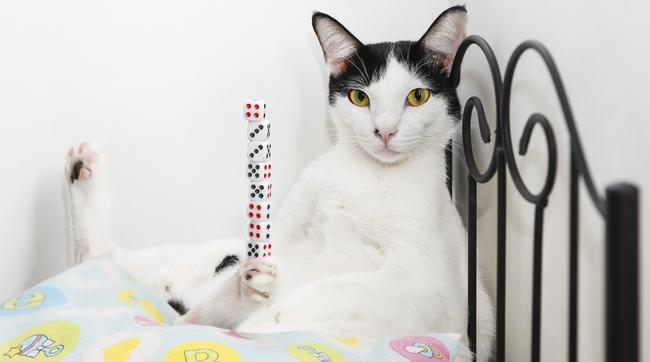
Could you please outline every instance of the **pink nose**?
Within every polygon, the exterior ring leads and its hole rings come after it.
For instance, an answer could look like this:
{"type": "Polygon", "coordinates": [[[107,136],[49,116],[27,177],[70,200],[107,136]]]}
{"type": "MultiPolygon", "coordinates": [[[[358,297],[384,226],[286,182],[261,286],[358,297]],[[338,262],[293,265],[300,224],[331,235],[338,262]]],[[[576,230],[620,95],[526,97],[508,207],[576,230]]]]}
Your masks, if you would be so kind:
{"type": "Polygon", "coordinates": [[[377,137],[381,139],[383,143],[387,146],[390,141],[395,135],[398,131],[398,129],[396,128],[391,128],[379,130],[380,129],[374,128],[374,133],[377,137]]]}

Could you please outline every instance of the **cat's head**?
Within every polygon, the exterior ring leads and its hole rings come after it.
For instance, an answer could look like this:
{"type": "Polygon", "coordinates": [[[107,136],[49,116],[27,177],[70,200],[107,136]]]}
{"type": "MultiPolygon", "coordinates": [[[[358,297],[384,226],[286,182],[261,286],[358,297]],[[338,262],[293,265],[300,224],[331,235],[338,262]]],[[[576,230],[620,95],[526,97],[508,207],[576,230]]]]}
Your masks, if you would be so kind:
{"type": "Polygon", "coordinates": [[[427,148],[436,147],[443,149],[452,135],[461,109],[454,86],[449,78],[454,55],[465,35],[467,16],[464,6],[456,6],[447,10],[440,15],[418,41],[402,41],[391,43],[363,44],[342,25],[329,15],[316,12],[312,19],[313,27],[323,50],[329,73],[329,115],[334,125],[339,142],[350,142],[378,161],[389,164],[400,162],[427,148]]]}

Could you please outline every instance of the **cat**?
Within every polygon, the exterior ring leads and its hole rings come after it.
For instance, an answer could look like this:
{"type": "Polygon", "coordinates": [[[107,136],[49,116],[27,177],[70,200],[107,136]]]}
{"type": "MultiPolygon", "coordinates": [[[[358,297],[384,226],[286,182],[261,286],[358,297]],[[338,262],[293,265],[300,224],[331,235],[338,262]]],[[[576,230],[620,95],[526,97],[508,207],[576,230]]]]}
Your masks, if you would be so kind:
{"type": "MultiPolygon", "coordinates": [[[[465,7],[455,6],[443,12],[418,41],[401,41],[390,43],[364,44],[335,19],[321,12],[313,13],[312,24],[323,52],[329,76],[329,118],[336,133],[333,147],[306,167],[282,204],[274,222],[274,255],[269,259],[245,259],[243,239],[219,240],[198,245],[171,245],[130,252],[114,245],[110,236],[110,199],[106,183],[105,157],[98,144],[85,142],[70,148],[66,167],[72,226],[78,261],[108,253],[138,280],[163,295],[182,316],[177,323],[207,324],[249,332],[275,332],[291,330],[311,330],[340,336],[385,337],[431,332],[461,333],[463,337],[458,360],[471,360],[467,339],[467,259],[466,232],[447,188],[445,148],[456,132],[460,113],[460,104],[449,75],[456,50],[465,36],[467,15],[465,7]]],[[[486,361],[491,356],[494,333],[493,307],[480,277],[477,284],[478,319],[477,360],[486,361]]]]}

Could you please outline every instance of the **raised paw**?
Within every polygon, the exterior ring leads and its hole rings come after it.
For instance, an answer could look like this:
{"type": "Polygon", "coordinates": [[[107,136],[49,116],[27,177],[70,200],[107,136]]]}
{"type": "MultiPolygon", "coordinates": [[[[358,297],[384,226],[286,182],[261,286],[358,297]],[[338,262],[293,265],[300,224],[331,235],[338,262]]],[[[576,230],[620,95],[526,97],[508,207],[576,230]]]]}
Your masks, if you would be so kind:
{"type": "Polygon", "coordinates": [[[65,169],[67,182],[71,185],[78,181],[87,181],[97,177],[103,162],[102,152],[99,145],[95,142],[83,142],[70,148],[67,154],[66,166],[65,169]]]}
{"type": "Polygon", "coordinates": [[[267,259],[257,258],[248,258],[240,268],[239,273],[242,293],[253,300],[260,303],[264,302],[268,300],[276,284],[277,268],[272,262],[267,259]]]}

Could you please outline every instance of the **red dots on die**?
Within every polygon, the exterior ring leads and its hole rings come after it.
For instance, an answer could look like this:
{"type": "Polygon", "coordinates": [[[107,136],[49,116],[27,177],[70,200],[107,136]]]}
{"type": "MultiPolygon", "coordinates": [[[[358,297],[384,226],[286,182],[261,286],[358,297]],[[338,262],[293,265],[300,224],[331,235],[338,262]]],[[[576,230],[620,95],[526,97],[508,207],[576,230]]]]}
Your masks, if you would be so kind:
{"type": "Polygon", "coordinates": [[[258,233],[254,235],[257,237],[255,238],[260,238],[260,234],[258,233]]]}
{"type": "Polygon", "coordinates": [[[267,245],[264,245],[263,249],[267,249],[267,245]]]}
{"type": "Polygon", "coordinates": [[[256,228],[258,230],[262,229],[261,228],[260,225],[257,225],[256,228]]]}
{"type": "Polygon", "coordinates": [[[251,212],[249,213],[248,214],[249,217],[253,217],[253,213],[251,212]]]}
{"type": "Polygon", "coordinates": [[[250,232],[249,235],[249,237],[253,237],[254,233],[252,232],[250,232]]]}
{"type": "Polygon", "coordinates": [[[250,117],[251,115],[251,113],[249,112],[247,112],[245,113],[246,117],[250,117]]]}
{"type": "Polygon", "coordinates": [[[246,103],[246,108],[249,109],[251,108],[251,104],[249,102],[247,105],[246,103]]]}
{"type": "Polygon", "coordinates": [[[259,118],[259,114],[258,113],[254,113],[254,117],[257,118],[259,118]]]}
{"type": "Polygon", "coordinates": [[[257,213],[256,216],[256,218],[259,218],[257,219],[261,218],[261,214],[257,213]]]}
{"type": "Polygon", "coordinates": [[[259,210],[261,210],[261,206],[259,205],[257,205],[256,209],[259,210]]]}
{"type": "MultiPolygon", "coordinates": [[[[250,223],[252,224],[249,224],[249,228],[252,229],[254,228],[254,224],[250,223]]],[[[259,230],[259,225],[258,228],[259,230]]]]}
{"type": "Polygon", "coordinates": [[[256,103],[254,107],[257,111],[259,109],[259,105],[257,104],[256,103]]]}
{"type": "Polygon", "coordinates": [[[253,209],[254,205],[253,204],[249,204],[249,209],[253,209]]]}

